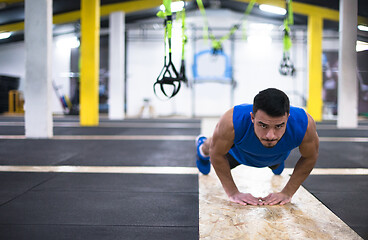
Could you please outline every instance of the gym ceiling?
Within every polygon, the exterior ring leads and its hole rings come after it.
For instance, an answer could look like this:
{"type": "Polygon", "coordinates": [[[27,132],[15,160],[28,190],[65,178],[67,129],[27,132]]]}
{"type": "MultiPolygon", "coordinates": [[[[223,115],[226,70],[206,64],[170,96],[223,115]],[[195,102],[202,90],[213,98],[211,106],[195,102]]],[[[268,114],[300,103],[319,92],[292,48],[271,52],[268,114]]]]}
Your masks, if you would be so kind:
{"type": "MultiPolygon", "coordinates": [[[[101,0],[101,29],[108,27],[108,16],[111,12],[119,10],[126,12],[126,23],[130,24],[138,22],[141,20],[155,17],[162,0],[101,0]]],[[[2,44],[24,40],[24,0],[0,0],[0,33],[8,31],[13,33],[9,38],[0,40],[0,45],[2,44]]],[[[78,24],[80,17],[80,0],[53,0],[54,30],[54,35],[64,34],[68,32],[58,31],[62,25],[74,23],[75,29],[72,31],[79,31],[78,24]]],[[[309,11],[316,11],[330,14],[334,18],[338,18],[339,0],[293,0],[294,5],[300,4],[305,10],[303,10],[307,15],[309,11]]],[[[248,5],[249,0],[203,0],[204,4],[206,8],[217,8],[228,9],[237,12],[243,13],[248,5]]],[[[358,22],[368,25],[368,0],[358,0],[358,22]]],[[[252,10],[251,15],[277,21],[281,21],[285,17],[263,12],[256,7],[252,10]]],[[[296,26],[307,27],[307,16],[299,14],[294,10],[294,23],[296,26]]],[[[324,19],[324,30],[329,29],[338,31],[338,22],[334,20],[324,19]]],[[[198,9],[195,0],[186,0],[186,11],[192,11],[198,9]]],[[[281,6],[285,5],[285,0],[257,0],[257,3],[271,3],[281,6]]],[[[358,40],[364,41],[368,42],[368,32],[358,31],[358,40]]]]}

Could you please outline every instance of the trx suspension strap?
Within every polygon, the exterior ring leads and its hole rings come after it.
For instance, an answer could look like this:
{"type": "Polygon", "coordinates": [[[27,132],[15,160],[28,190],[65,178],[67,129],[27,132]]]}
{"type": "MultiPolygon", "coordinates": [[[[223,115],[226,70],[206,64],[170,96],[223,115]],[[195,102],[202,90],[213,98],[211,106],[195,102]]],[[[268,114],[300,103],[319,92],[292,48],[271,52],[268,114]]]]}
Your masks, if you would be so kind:
{"type": "Polygon", "coordinates": [[[280,64],[279,70],[280,74],[287,76],[288,75],[293,76],[295,72],[295,69],[293,64],[291,60],[290,59],[290,49],[292,45],[291,37],[291,33],[289,25],[293,25],[293,15],[292,4],[292,0],[286,0],[287,14],[284,20],[284,24],[283,49],[283,58],[280,64]]]}
{"type": "MultiPolygon", "coordinates": [[[[172,61],[171,37],[172,35],[172,23],[171,0],[163,0],[163,4],[165,8],[165,12],[160,11],[157,15],[159,17],[165,19],[165,25],[164,48],[164,65],[156,81],[153,86],[154,93],[157,97],[156,90],[156,85],[160,85],[160,88],[162,92],[167,98],[171,98],[175,96],[179,92],[181,85],[181,81],[185,81],[185,73],[182,72],[178,73],[172,61]],[[164,86],[172,86],[172,90],[171,94],[167,93],[164,86]],[[167,50],[168,52],[168,60],[167,57],[167,50]]],[[[182,65],[181,69],[184,69],[181,71],[185,71],[185,67],[182,65]]]]}
{"type": "Polygon", "coordinates": [[[246,16],[248,16],[253,8],[253,7],[256,2],[256,0],[251,0],[248,5],[245,11],[245,13],[243,17],[242,30],[242,36],[245,41],[246,39],[246,18],[247,20],[246,16]]]}
{"type": "Polygon", "coordinates": [[[181,65],[179,74],[181,81],[182,81],[187,84],[188,84],[188,80],[185,73],[186,72],[185,67],[185,45],[187,42],[187,36],[185,32],[186,32],[185,18],[186,18],[185,8],[183,8],[183,9],[178,15],[179,19],[181,16],[182,22],[182,48],[181,65]]]}
{"type": "MultiPolygon", "coordinates": [[[[225,35],[218,40],[215,37],[209,29],[208,22],[204,6],[202,0],[197,0],[197,4],[204,19],[204,25],[203,30],[204,34],[204,38],[206,41],[209,37],[210,38],[212,42],[212,50],[215,55],[218,51],[222,51],[222,44],[224,41],[229,39],[239,28],[241,24],[237,24],[233,26],[230,30],[228,34],[225,35]]],[[[245,20],[246,18],[250,13],[256,1],[257,0],[252,0],[248,5],[241,20],[242,20],[243,26],[244,26],[245,20]]],[[[243,31],[243,35],[245,35],[244,33],[243,31]]],[[[244,27],[243,29],[244,32],[244,27]]]]}

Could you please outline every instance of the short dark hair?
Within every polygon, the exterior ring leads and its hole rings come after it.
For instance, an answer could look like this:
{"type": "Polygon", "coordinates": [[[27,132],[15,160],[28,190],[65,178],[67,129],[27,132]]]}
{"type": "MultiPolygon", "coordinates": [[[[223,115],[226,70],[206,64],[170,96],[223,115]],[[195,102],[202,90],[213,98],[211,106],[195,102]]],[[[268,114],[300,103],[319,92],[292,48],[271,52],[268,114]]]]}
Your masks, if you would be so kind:
{"type": "Polygon", "coordinates": [[[290,108],[290,104],[288,96],[282,91],[274,88],[269,88],[262,91],[261,91],[255,96],[253,104],[253,114],[256,114],[257,111],[260,110],[264,111],[267,115],[274,117],[278,117],[286,115],[285,114],[285,113],[289,114],[290,108]]]}

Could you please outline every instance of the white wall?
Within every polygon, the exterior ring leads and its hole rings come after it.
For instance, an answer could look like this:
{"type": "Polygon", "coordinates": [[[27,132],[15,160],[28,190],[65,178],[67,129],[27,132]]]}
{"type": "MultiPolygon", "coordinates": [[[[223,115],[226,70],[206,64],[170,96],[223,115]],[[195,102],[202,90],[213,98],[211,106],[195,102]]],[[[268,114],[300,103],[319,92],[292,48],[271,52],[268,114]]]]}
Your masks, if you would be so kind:
{"type": "MultiPolygon", "coordinates": [[[[137,116],[143,104],[143,99],[148,98],[151,100],[151,104],[155,109],[156,115],[188,115],[189,112],[190,102],[185,100],[190,100],[190,96],[188,90],[185,86],[183,86],[177,96],[167,101],[158,99],[154,94],[153,89],[153,85],[157,78],[163,66],[163,42],[145,41],[140,41],[128,42],[127,50],[128,54],[127,63],[127,102],[128,116],[137,116]]],[[[156,91],[160,91],[158,86],[156,91]]],[[[179,66],[177,63],[175,66],[179,66]]]]}
{"type": "MultiPolygon", "coordinates": [[[[24,91],[25,73],[25,50],[24,41],[15,43],[0,45],[0,75],[9,75],[13,76],[20,77],[20,83],[19,90],[23,92],[24,91]]],[[[68,73],[70,68],[70,50],[69,52],[64,49],[57,49],[54,43],[53,50],[53,71],[52,76],[57,86],[60,86],[60,93],[63,94],[69,95],[69,78],[65,77],[66,73],[68,73]]],[[[63,113],[62,107],[60,101],[57,97],[55,91],[53,91],[52,100],[52,109],[53,113],[63,113]]]]}
{"type": "Polygon", "coordinates": [[[16,43],[1,45],[0,46],[0,75],[9,75],[21,78],[20,83],[20,87],[18,88],[22,91],[24,88],[25,66],[25,56],[24,43],[22,42],[18,42],[16,43]]]}
{"type": "MultiPolygon", "coordinates": [[[[273,40],[271,44],[261,46],[249,43],[241,38],[241,29],[236,34],[234,60],[234,77],[238,84],[235,90],[234,104],[252,103],[254,96],[261,90],[271,87],[279,88],[288,94],[292,105],[303,106],[303,97],[307,97],[306,56],[306,43],[303,39],[303,31],[299,32],[298,41],[294,41],[291,56],[297,71],[294,77],[280,75],[278,71],[283,52],[282,33],[279,29],[279,25],[275,25],[271,33],[273,40]]],[[[128,115],[136,115],[143,104],[143,98],[150,98],[157,114],[162,115],[178,114],[188,116],[192,115],[192,89],[184,87],[173,99],[166,101],[161,101],[153,94],[152,85],[155,81],[163,65],[163,42],[154,40],[160,30],[163,39],[163,29],[154,31],[146,31],[140,40],[128,41],[128,87],[128,115]]],[[[231,107],[230,92],[230,85],[215,83],[195,84],[195,116],[218,116],[231,107]]],[[[242,15],[225,10],[207,11],[209,18],[209,24],[214,27],[225,27],[229,30],[213,32],[220,36],[227,34],[232,25],[237,23],[242,15]]],[[[189,41],[186,46],[186,61],[187,75],[192,81],[193,43],[194,34],[192,30],[194,26],[198,29],[202,27],[203,19],[196,13],[188,16],[188,31],[189,41]]],[[[180,25],[174,25],[173,34],[173,54],[176,59],[174,63],[178,70],[180,66],[178,58],[180,58],[181,43],[180,39],[181,33],[180,25]]],[[[210,49],[210,43],[197,39],[195,47],[197,52],[206,49],[210,49]]],[[[225,53],[230,56],[231,52],[230,41],[225,41],[223,45],[225,53]]],[[[249,31],[248,36],[261,34],[256,31],[249,31]]],[[[202,37],[202,31],[197,29],[196,37],[202,37]]],[[[215,73],[219,69],[210,66],[215,73]]],[[[211,60],[208,60],[208,65],[211,65],[211,60]]]]}
{"type": "MultiPolygon", "coordinates": [[[[60,95],[64,95],[69,97],[70,82],[69,78],[70,66],[70,58],[71,52],[70,48],[64,48],[56,45],[56,41],[64,39],[69,36],[66,35],[65,36],[55,37],[53,43],[53,61],[52,78],[57,88],[60,95]]],[[[60,101],[57,96],[54,90],[53,95],[53,113],[62,113],[63,109],[60,101]]]]}

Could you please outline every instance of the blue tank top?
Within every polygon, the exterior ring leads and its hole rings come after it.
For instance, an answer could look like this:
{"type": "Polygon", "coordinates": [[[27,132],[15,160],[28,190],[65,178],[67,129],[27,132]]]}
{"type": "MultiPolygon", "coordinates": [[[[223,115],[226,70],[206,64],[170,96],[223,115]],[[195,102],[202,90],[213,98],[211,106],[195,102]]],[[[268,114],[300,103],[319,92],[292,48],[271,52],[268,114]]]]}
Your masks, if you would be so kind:
{"type": "Polygon", "coordinates": [[[251,113],[253,109],[253,104],[242,104],[234,107],[233,114],[233,122],[235,135],[233,148],[231,148],[229,152],[239,163],[255,167],[265,167],[279,164],[286,160],[289,155],[291,150],[299,146],[304,138],[308,124],[308,117],[303,109],[295,107],[290,107],[290,115],[288,119],[285,133],[277,144],[272,148],[265,148],[254,133],[254,125],[251,120],[251,113]]]}

